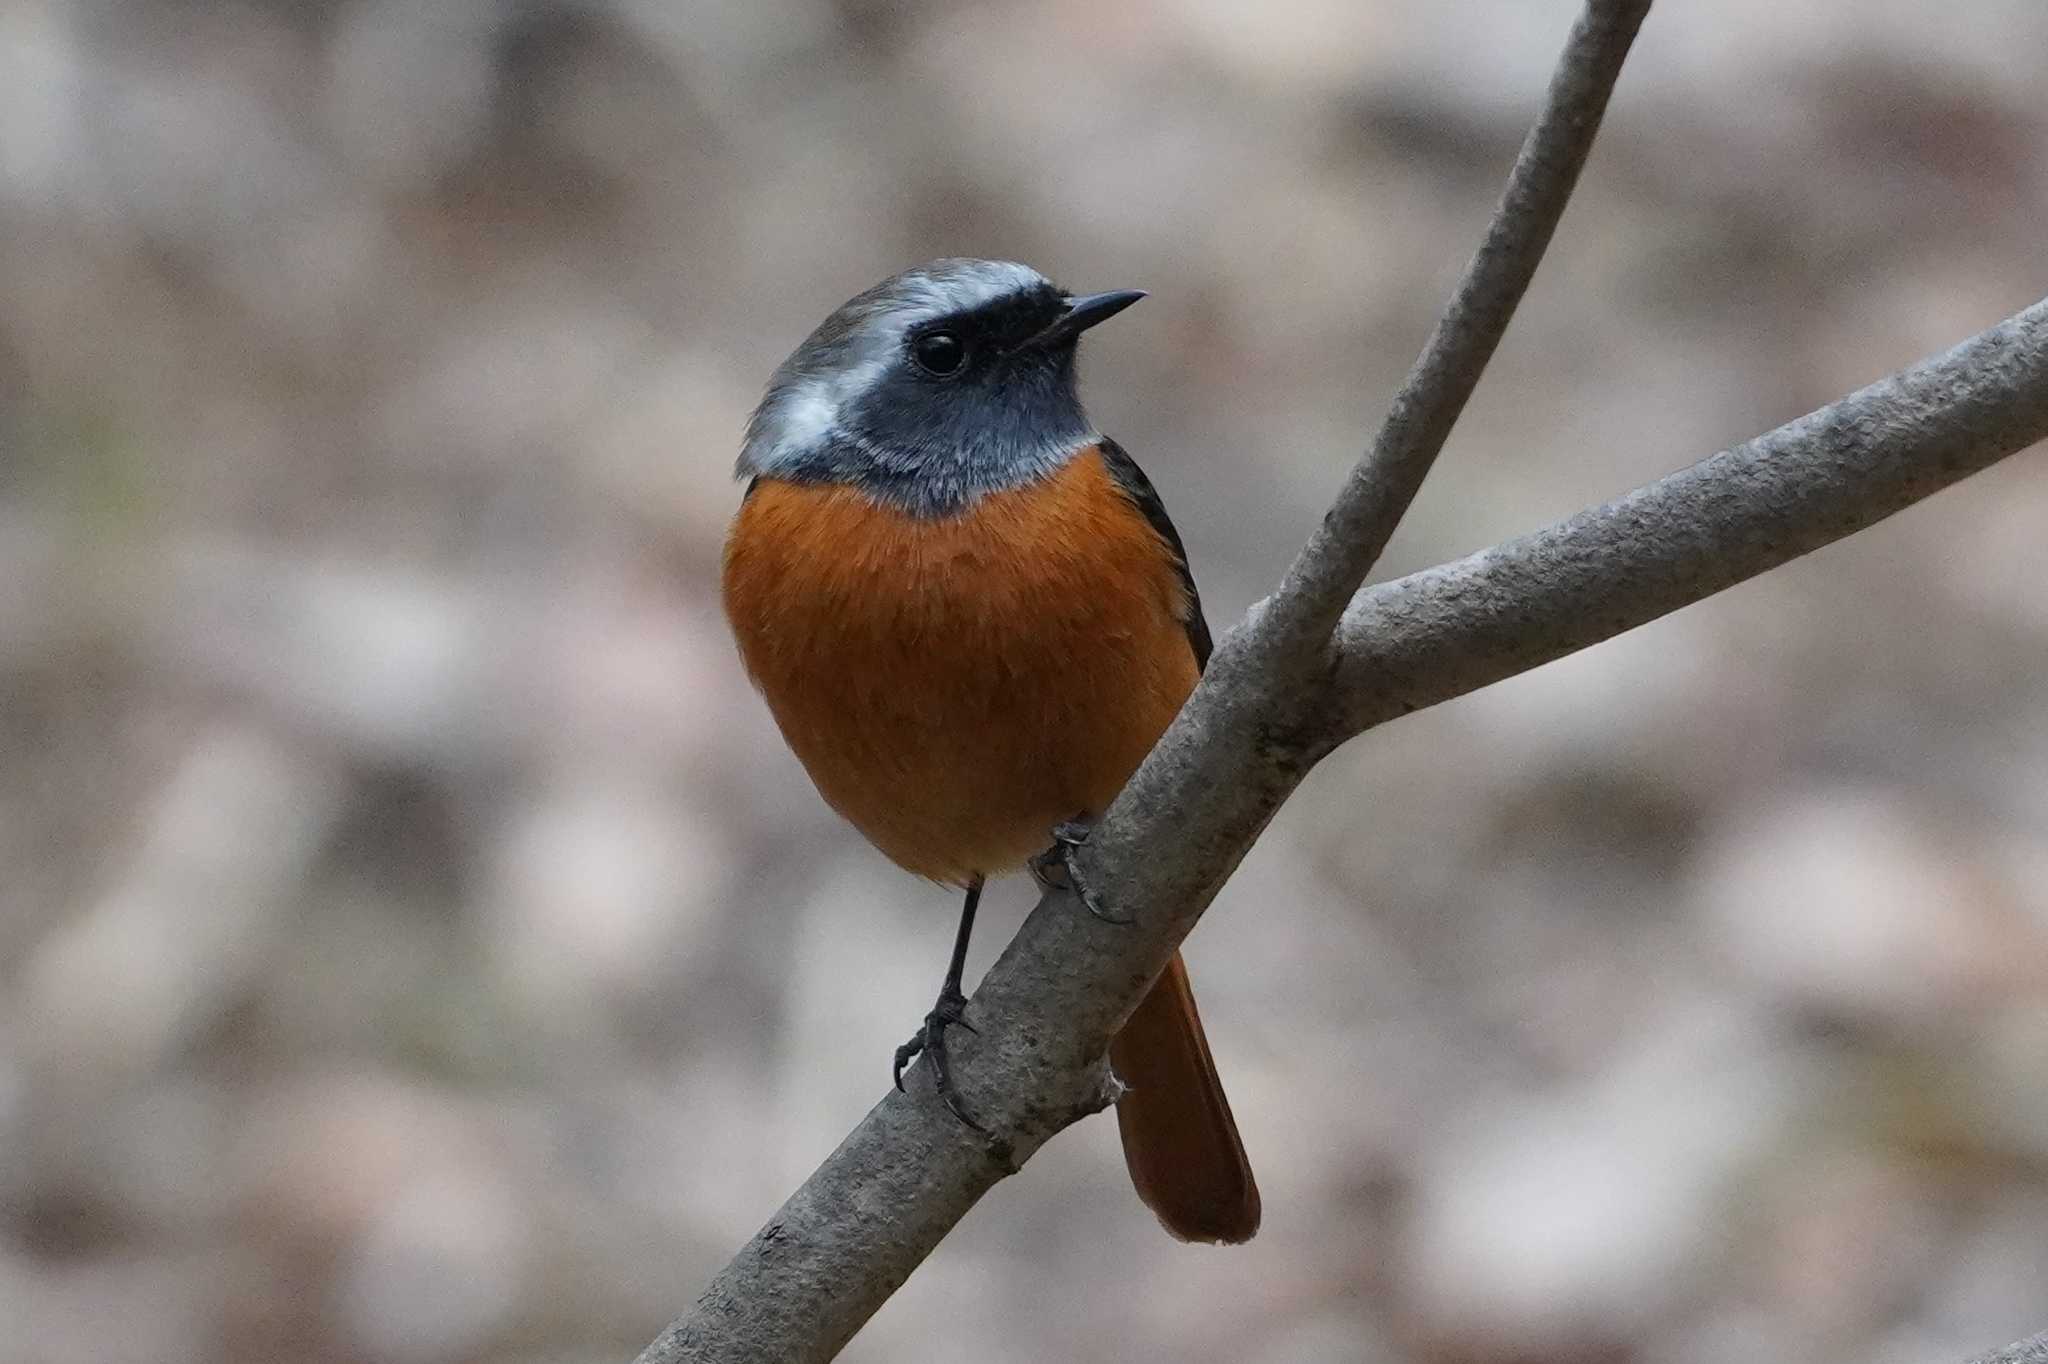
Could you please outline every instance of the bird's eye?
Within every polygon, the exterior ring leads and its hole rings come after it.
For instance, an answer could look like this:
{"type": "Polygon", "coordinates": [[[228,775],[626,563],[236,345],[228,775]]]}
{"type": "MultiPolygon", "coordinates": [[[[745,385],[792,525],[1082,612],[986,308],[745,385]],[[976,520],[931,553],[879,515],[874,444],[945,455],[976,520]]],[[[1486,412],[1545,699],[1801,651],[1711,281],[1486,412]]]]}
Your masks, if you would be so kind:
{"type": "Polygon", "coordinates": [[[942,377],[952,375],[960,370],[966,359],[966,347],[956,334],[946,331],[933,331],[918,337],[912,345],[912,355],[919,366],[931,374],[942,377]]]}

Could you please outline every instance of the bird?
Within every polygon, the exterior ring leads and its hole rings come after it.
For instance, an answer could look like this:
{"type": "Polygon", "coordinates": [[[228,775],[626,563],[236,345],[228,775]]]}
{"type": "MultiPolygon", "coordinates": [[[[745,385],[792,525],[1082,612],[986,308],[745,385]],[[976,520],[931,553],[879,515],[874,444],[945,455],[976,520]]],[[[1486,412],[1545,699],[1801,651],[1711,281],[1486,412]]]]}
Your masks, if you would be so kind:
{"type": "MultiPolygon", "coordinates": [[[[1051,854],[1103,811],[1172,720],[1207,664],[1212,641],[1181,537],[1139,464],[1089,422],[1079,398],[1075,357],[1081,336],[1146,296],[1136,289],[1072,295],[1026,264],[950,257],[905,270],[853,297],[824,320],[775,371],[747,427],[735,474],[746,486],[723,549],[722,599],[745,669],[823,800],[903,870],[965,892],[952,954],[936,1005],[895,1058],[895,1074],[922,1052],[941,1098],[972,1127],[947,1070],[946,1030],[969,1022],[960,978],[984,881],[1051,854]]],[[[1261,1198],[1198,1014],[1184,961],[1176,954],[1111,1044],[1109,1061],[1126,1088],[1116,1107],[1126,1165],[1139,1196],[1175,1238],[1212,1244],[1248,1241],[1260,1225],[1261,1198]]]]}

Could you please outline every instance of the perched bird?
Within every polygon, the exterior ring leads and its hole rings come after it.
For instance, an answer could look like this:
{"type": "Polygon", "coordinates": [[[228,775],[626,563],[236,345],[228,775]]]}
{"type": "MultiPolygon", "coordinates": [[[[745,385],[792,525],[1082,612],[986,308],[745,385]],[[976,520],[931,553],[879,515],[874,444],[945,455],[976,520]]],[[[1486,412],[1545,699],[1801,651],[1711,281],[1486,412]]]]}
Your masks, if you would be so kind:
{"type": "MultiPolygon", "coordinates": [[[[896,1073],[921,1050],[948,1105],[970,1124],[946,1073],[945,1029],[965,1019],[960,977],[984,878],[1021,865],[1052,842],[1055,829],[1102,812],[1176,714],[1209,657],[1210,637],[1180,538],[1146,475],[1117,444],[1094,431],[1077,396],[1075,358],[1079,336],[1139,300],[1136,290],[1072,296],[1029,267],[1009,262],[947,258],[896,275],[843,304],[780,365],[750,423],[736,472],[748,485],[724,552],[723,599],[745,666],[824,800],[906,871],[965,888],[960,924],[941,994],[919,1033],[896,1054],[896,1073]]],[[[1135,1188],[1172,1234],[1192,1241],[1243,1242],[1257,1231],[1261,1201],[1177,955],[1113,1043],[1109,1059],[1129,1090],[1117,1106],[1123,1146],[1135,1188]]]]}

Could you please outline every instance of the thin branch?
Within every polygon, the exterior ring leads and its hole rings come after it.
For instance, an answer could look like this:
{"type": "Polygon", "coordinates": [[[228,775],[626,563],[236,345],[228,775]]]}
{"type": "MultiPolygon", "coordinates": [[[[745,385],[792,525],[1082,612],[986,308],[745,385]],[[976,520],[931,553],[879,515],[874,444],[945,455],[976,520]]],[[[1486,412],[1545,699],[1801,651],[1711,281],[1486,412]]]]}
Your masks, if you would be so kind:
{"type": "Polygon", "coordinates": [[[1345,615],[1338,637],[1347,733],[1452,698],[1633,628],[1866,527],[2048,435],[2048,299],[1962,344],[1776,430],[1547,529],[1362,592],[1345,615]]]}
{"type": "Polygon", "coordinates": [[[1973,1358],[1966,1364],[2048,1364],[2048,1333],[2043,1333],[1973,1358]]]}
{"type": "Polygon", "coordinates": [[[1626,57],[1651,0],[1592,0],[1577,19],[1551,81],[1543,111],[1525,139],[1484,238],[1423,350],[1406,377],[1369,448],[1283,581],[1264,627],[1286,635],[1297,654],[1318,652],[1400,522],[1457,421],[1523,298],[1576,186],[1626,57]]]}

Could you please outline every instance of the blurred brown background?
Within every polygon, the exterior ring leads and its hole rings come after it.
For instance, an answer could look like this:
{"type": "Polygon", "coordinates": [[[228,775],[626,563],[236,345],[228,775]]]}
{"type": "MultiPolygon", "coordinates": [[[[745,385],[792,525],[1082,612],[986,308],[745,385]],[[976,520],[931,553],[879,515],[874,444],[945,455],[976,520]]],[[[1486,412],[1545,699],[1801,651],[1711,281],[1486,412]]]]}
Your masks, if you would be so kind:
{"type": "MultiPolygon", "coordinates": [[[[1085,347],[1092,411],[1145,462],[1180,523],[1219,627],[1271,584],[1333,490],[1471,248],[1575,7],[1566,0],[1112,0],[963,5],[862,0],[4,0],[0,42],[0,1358],[102,1364],[580,1364],[629,1358],[877,1098],[943,967],[955,897],[900,875],[828,815],[744,684],[715,608],[715,569],[740,427],[771,367],[835,304],[880,276],[939,253],[1018,257],[1078,288],[1147,287],[1154,297],[1085,347]]],[[[1085,1124],[989,1198],[847,1352],[854,1361],[1948,1361],[2048,1324],[2048,474],[2036,453],[1812,559],[1623,640],[1353,743],[1288,808],[1190,944],[1210,1027],[1266,1192],[1266,1230],[1233,1252],[1169,1243],[1127,1190],[1109,1121],[1085,1124]]],[[[2033,302],[2048,279],[2048,7],[2035,0],[1667,0],[1652,17],[1540,283],[1392,555],[1404,571],[1533,527],[1789,418],[2033,302]]],[[[995,890],[973,968],[989,960],[1032,896],[1014,881],[995,890]]]]}

